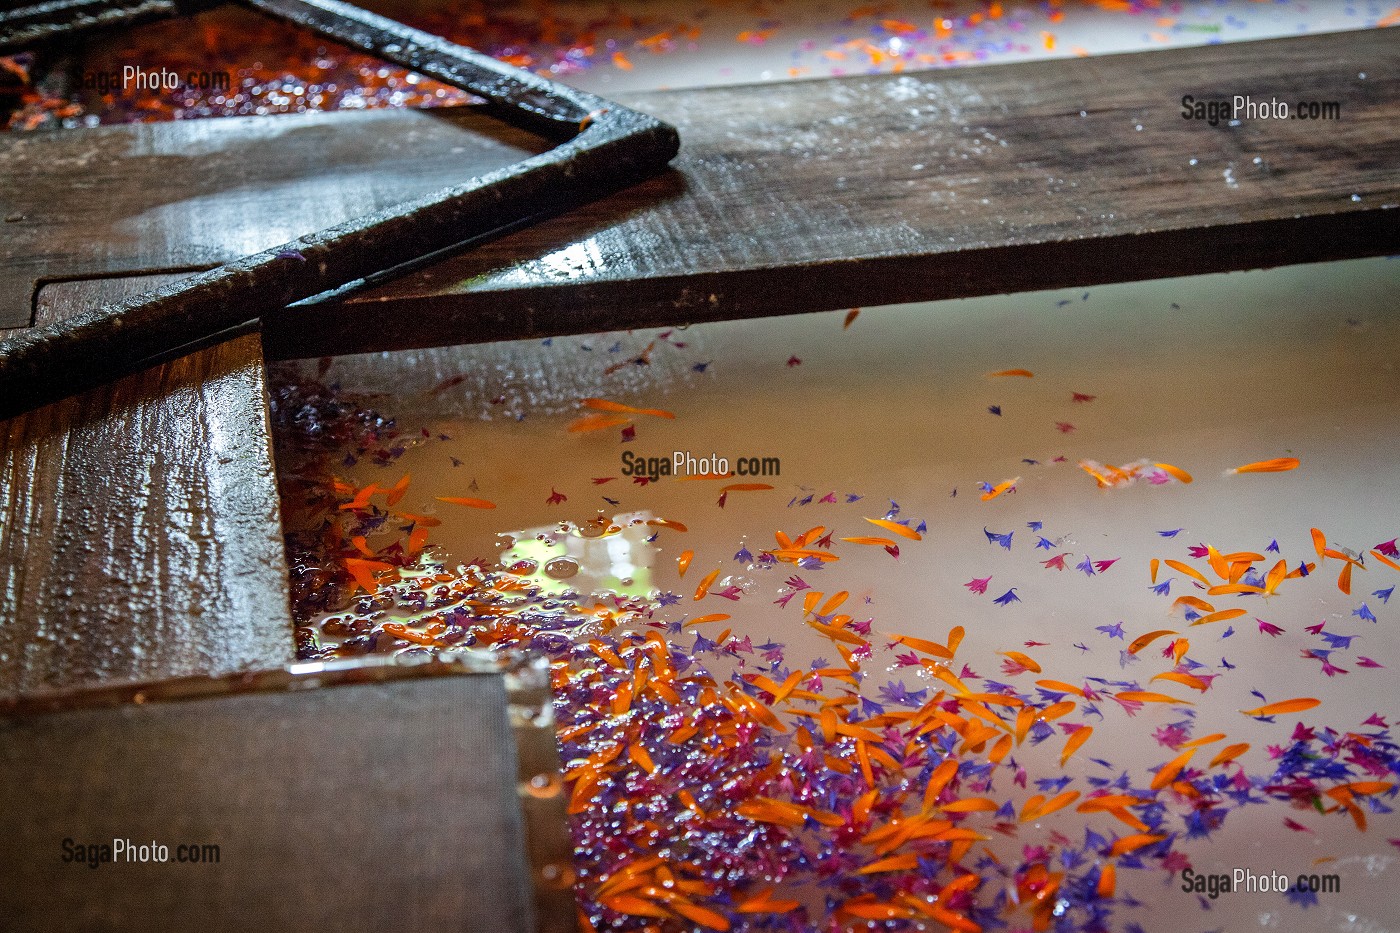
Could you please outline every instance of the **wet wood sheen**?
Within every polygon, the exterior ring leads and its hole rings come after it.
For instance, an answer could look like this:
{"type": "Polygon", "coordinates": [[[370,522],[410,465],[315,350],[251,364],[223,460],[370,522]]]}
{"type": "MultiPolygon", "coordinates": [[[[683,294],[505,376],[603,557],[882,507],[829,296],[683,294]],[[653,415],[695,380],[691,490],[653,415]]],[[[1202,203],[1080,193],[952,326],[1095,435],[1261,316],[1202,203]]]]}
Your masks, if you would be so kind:
{"type": "Polygon", "coordinates": [[[558,218],[535,225],[343,303],[327,305],[267,334],[270,355],[309,355],[573,332],[1094,284],[1400,252],[1400,108],[1400,33],[1377,30],[1164,51],[886,76],[625,95],[622,102],[679,126],[683,148],[670,173],[558,218]],[[1340,121],[1259,120],[1233,127],[1183,119],[1180,99],[1188,93],[1199,99],[1334,100],[1342,104],[1340,121]]]}
{"type": "MultiPolygon", "coordinates": [[[[259,337],[253,333],[0,424],[0,695],[93,683],[225,672],[282,665],[294,660],[285,563],[266,413],[264,373],[259,337]]],[[[61,315],[161,284],[153,278],[51,284],[40,295],[39,318],[61,315]]]]}
{"type": "MultiPolygon", "coordinates": [[[[271,356],[319,355],[1082,285],[1384,254],[1400,250],[1400,181],[1400,42],[1389,29],[1139,53],[894,75],[623,95],[622,102],[678,125],[684,142],[672,172],[344,301],[324,304],[267,331],[271,356]],[[1340,121],[1257,120],[1234,127],[1181,119],[1181,97],[1338,101],[1340,121]]],[[[0,226],[0,326],[24,326],[36,284],[46,279],[208,267],[507,164],[539,149],[539,141],[459,111],[398,110],[222,119],[0,137],[0,172],[17,179],[0,226]]]]}
{"type": "Polygon", "coordinates": [[[463,107],[416,110],[320,113],[186,121],[49,132],[0,134],[0,176],[6,180],[0,215],[0,327],[28,326],[37,289],[43,281],[210,268],[512,164],[549,147],[540,140],[463,107]]]}

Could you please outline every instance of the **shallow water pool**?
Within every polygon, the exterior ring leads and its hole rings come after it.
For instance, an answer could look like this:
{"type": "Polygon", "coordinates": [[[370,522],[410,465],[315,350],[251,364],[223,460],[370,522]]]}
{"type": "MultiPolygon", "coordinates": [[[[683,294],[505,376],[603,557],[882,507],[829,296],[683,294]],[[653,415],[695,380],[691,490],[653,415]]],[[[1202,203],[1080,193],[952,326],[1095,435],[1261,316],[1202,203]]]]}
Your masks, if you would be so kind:
{"type": "Polygon", "coordinates": [[[1400,419],[1395,262],[1368,260],[1258,272],[624,333],[338,359],[286,368],[278,388],[279,452],[304,655],[446,651],[465,644],[533,647],[554,657],[559,724],[573,813],[582,912],[597,929],[832,929],[1389,930],[1400,926],[1392,883],[1400,826],[1391,810],[1400,759],[1389,726],[1396,711],[1397,453],[1400,419]],[[759,467],[755,476],[630,475],[680,452],[759,467]],[[1286,876],[1291,891],[1209,893],[1209,877],[1241,871],[1286,876]],[[1297,891],[1299,874],[1338,890],[1297,891]]]}

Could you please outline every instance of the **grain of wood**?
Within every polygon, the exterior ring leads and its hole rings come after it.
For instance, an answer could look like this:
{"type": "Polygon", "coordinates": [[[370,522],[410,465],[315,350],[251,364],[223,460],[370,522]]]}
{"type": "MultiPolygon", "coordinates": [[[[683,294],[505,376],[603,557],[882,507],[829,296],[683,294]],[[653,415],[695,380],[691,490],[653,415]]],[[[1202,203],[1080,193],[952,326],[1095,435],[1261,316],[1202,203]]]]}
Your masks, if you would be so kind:
{"type": "Polygon", "coordinates": [[[294,114],[266,117],[197,120],[36,133],[0,133],[0,176],[6,179],[0,234],[0,327],[28,326],[37,289],[43,281],[210,268],[501,168],[549,147],[542,141],[476,113],[471,108],[294,114]]]}
{"type": "MultiPolygon", "coordinates": [[[[605,199],[498,239],[352,298],[308,309],[264,334],[270,356],[312,356],[1086,285],[1400,252],[1400,43],[1388,29],[1109,56],[767,85],[625,95],[620,102],[678,125],[684,144],[672,171],[605,199]],[[1246,121],[1234,127],[1181,119],[1185,94],[1204,99],[1338,100],[1340,121],[1246,121]]],[[[26,297],[41,278],[206,267],[517,159],[539,143],[466,113],[389,110],[196,121],[0,138],[0,170],[19,178],[20,220],[0,225],[0,327],[27,323],[26,297]]]]}
{"type": "MultiPolygon", "coordinates": [[[[253,333],[151,369],[119,382],[0,423],[0,695],[102,682],[224,672],[289,664],[294,658],[285,561],[269,440],[260,338],[253,333]]],[[[41,294],[39,317],[63,314],[152,287],[160,281],[145,279],[50,284],[41,294]]]]}
{"type": "Polygon", "coordinates": [[[1107,283],[1400,252],[1400,41],[1391,29],[1129,54],[883,76],[627,95],[620,101],[678,126],[683,150],[668,174],[466,252],[349,300],[309,309],[287,328],[271,326],[265,336],[270,356],[313,355],[591,331],[1107,283]],[[1201,99],[1337,100],[1340,121],[1254,120],[1235,126],[1183,119],[1181,101],[1187,93],[1201,99]]]}
{"type": "MultiPolygon", "coordinates": [[[[1,810],[0,907],[5,929],[38,932],[80,929],[123,933],[211,929],[239,933],[303,930],[372,933],[389,930],[467,933],[541,933],[561,927],[532,924],[531,885],[507,692],[499,675],[484,674],[251,694],[95,708],[0,721],[0,782],[22,791],[26,804],[1,810]],[[135,837],[169,844],[171,864],[118,864],[94,871],[60,861],[59,842],[66,837],[82,841],[135,837]],[[217,864],[178,865],[177,844],[218,845],[217,864]]],[[[566,834],[562,804],[557,801],[551,822],[530,829],[557,836],[566,834]]],[[[547,773],[557,776],[559,763],[551,740],[547,773]]]]}

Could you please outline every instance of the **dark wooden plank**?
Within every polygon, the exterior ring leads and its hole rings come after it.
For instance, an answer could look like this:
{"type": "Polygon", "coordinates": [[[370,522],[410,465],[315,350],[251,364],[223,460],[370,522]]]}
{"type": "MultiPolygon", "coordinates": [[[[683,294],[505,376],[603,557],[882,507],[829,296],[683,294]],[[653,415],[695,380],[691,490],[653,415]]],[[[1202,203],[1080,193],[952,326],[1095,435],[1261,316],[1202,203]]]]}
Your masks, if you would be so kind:
{"type": "Polygon", "coordinates": [[[305,310],[292,326],[268,329],[269,355],[311,355],[640,326],[1216,272],[1400,251],[1400,41],[1400,32],[1376,31],[923,73],[624,96],[623,102],[679,126],[684,144],[671,173],[350,299],[305,310]],[[1338,121],[1273,120],[1214,126],[1181,118],[1185,94],[1208,100],[1246,94],[1257,100],[1337,100],[1343,108],[1338,121]]]}
{"type": "Polygon", "coordinates": [[[545,142],[463,107],[419,110],[319,113],[148,124],[26,134],[0,134],[0,175],[6,179],[4,218],[0,225],[0,328],[28,325],[38,284],[50,280],[209,268],[502,168],[549,148],[545,142]]]}
{"type": "MultiPolygon", "coordinates": [[[[44,688],[270,667],[295,660],[277,492],[272,468],[260,340],[254,333],[160,366],[105,387],[0,423],[0,696],[44,688]]],[[[67,314],[155,286],[160,280],[146,278],[52,284],[41,293],[40,316],[67,314]]]]}
{"type": "MultiPolygon", "coordinates": [[[[345,931],[429,930],[462,933],[555,933],[573,919],[572,906],[535,913],[526,835],[568,838],[561,790],[555,790],[547,822],[530,824],[522,808],[516,746],[521,733],[540,732],[554,749],[550,728],[513,727],[506,678],[497,673],[426,676],[414,670],[382,682],[352,671],[338,687],[331,676],[317,673],[290,681],[297,689],[214,694],[192,701],[163,701],[151,690],[144,701],[0,719],[0,781],[23,792],[26,803],[1,810],[0,914],[8,931],[104,930],[345,931]],[[167,862],[64,863],[63,839],[81,844],[112,845],[114,839],[167,846],[167,862]],[[217,862],[178,863],[178,845],[218,846],[217,862]]],[[[557,752],[546,765],[544,787],[561,788],[557,752]]]]}

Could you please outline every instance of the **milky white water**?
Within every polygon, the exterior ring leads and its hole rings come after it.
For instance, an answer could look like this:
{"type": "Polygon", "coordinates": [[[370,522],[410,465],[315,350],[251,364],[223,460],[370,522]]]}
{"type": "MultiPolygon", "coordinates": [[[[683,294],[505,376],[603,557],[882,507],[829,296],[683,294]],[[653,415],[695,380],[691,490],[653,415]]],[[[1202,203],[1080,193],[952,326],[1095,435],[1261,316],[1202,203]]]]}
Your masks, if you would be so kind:
{"type": "MultiPolygon", "coordinates": [[[[429,539],[445,563],[492,558],[557,592],[682,595],[656,613],[666,623],[722,611],[732,619],[685,629],[684,644],[694,631],[784,643],[789,665],[838,659],[833,644],[802,623],[801,594],[786,608],[775,604],[794,573],[815,590],[851,592],[846,611],[883,632],[943,641],[955,624],[968,631],[957,657],[979,676],[1030,691],[1034,680],[1124,679],[1195,703],[1190,712],[1151,703],[1131,717],[1111,699],[1099,703],[1092,740],[1060,771],[1061,737],[1019,752],[1032,777],[1133,774],[1139,787],[1175,752],[1154,740],[1154,730],[1195,717],[1194,737],[1218,731],[1253,746],[1240,761],[1251,774],[1269,771],[1269,745],[1286,745],[1295,722],[1360,732],[1371,714],[1397,715],[1400,604],[1371,594],[1400,582],[1400,573],[1368,556],[1348,596],[1338,591],[1336,559],[1268,597],[1213,596],[1216,608],[1245,607],[1244,617],[1192,628],[1171,600],[1204,593],[1172,569],[1169,596],[1150,590],[1149,560],[1169,557],[1210,573],[1186,548],[1200,543],[1288,562],[1317,561],[1309,529],[1360,555],[1400,533],[1400,317],[1395,306],[1400,265],[1383,259],[1259,272],[863,310],[847,329],[843,312],[649,331],[336,359],[325,377],[354,392],[380,393],[372,403],[407,431],[429,433],[387,467],[364,460],[340,473],[355,486],[413,476],[401,508],[442,519],[429,539]],[[734,558],[821,524],[840,536],[890,535],[862,519],[884,517],[897,502],[897,518],[927,523],[922,542],[898,539],[899,553],[836,541],[840,561],[815,570],[734,558]],[[640,456],[778,457],[780,476],[637,484],[621,473],[624,450],[640,456]],[[1158,628],[1180,631],[1200,674],[1219,674],[1205,694],[1149,677],[1172,668],[1161,639],[1129,659],[1122,652],[1134,637],[1158,628]],[[1101,489],[1077,464],[1082,458],[1117,466],[1145,459],[1187,469],[1196,480],[1101,489]],[[588,396],[674,412],[675,420],[639,415],[629,442],[617,427],[584,434],[566,430],[588,396]],[[1316,696],[1321,707],[1263,725],[1238,711],[1262,705],[1251,689],[1273,700],[1316,696]],[[1328,659],[1346,672],[1323,677],[1321,660],[1301,652],[1329,647],[1304,628],[1322,622],[1328,634],[1360,636],[1328,659]],[[1227,475],[1229,467],[1279,457],[1300,459],[1292,472],[1227,475]],[[1031,654],[1044,673],[1004,674],[999,650],[1031,654]],[[700,577],[719,567],[712,594],[732,585],[740,599],[690,599],[700,577]],[[771,483],[772,491],[731,491],[719,508],[720,487],[742,481],[771,483]],[[984,503],[979,485],[1012,479],[1016,489],[984,503]],[[494,511],[447,505],[438,496],[491,499],[494,511]],[[1116,562],[1091,577],[1074,568],[1085,559],[1116,562]],[[631,522],[655,517],[685,523],[688,532],[631,522]],[[1010,550],[991,543],[984,531],[1013,534],[1010,550]],[[696,555],[683,580],[676,560],[685,549],[696,555]],[[1062,573],[1041,563],[1069,551],[1062,573]],[[1018,367],[1034,377],[988,377],[1018,367]],[[990,577],[985,595],[963,584],[990,577]],[[1098,630],[1122,622],[1123,640],[1098,630]],[[648,365],[627,363],[651,345],[648,365]],[[1019,602],[992,602],[1013,587],[1019,602]],[[1256,619],[1284,629],[1265,635],[1256,619]],[[1378,622],[1356,615],[1363,602],[1378,622]]],[[[1364,834],[1346,817],[1272,803],[1232,811],[1224,830],[1179,844],[1198,871],[1327,871],[1341,875],[1341,892],[1304,911],[1277,894],[1236,894],[1203,905],[1162,872],[1119,872],[1119,889],[1148,905],[1130,917],[1151,930],[1400,930],[1394,868],[1400,820],[1375,812],[1364,834]]],[[[902,667],[878,636],[866,696],[890,679],[915,690],[938,682],[902,667]]],[[[1085,818],[1067,809],[1044,822],[1074,838],[1085,818]]],[[[1028,837],[989,844],[1014,856],[1028,837]]],[[[725,663],[762,664],[756,655],[738,654],[725,663]]]]}

